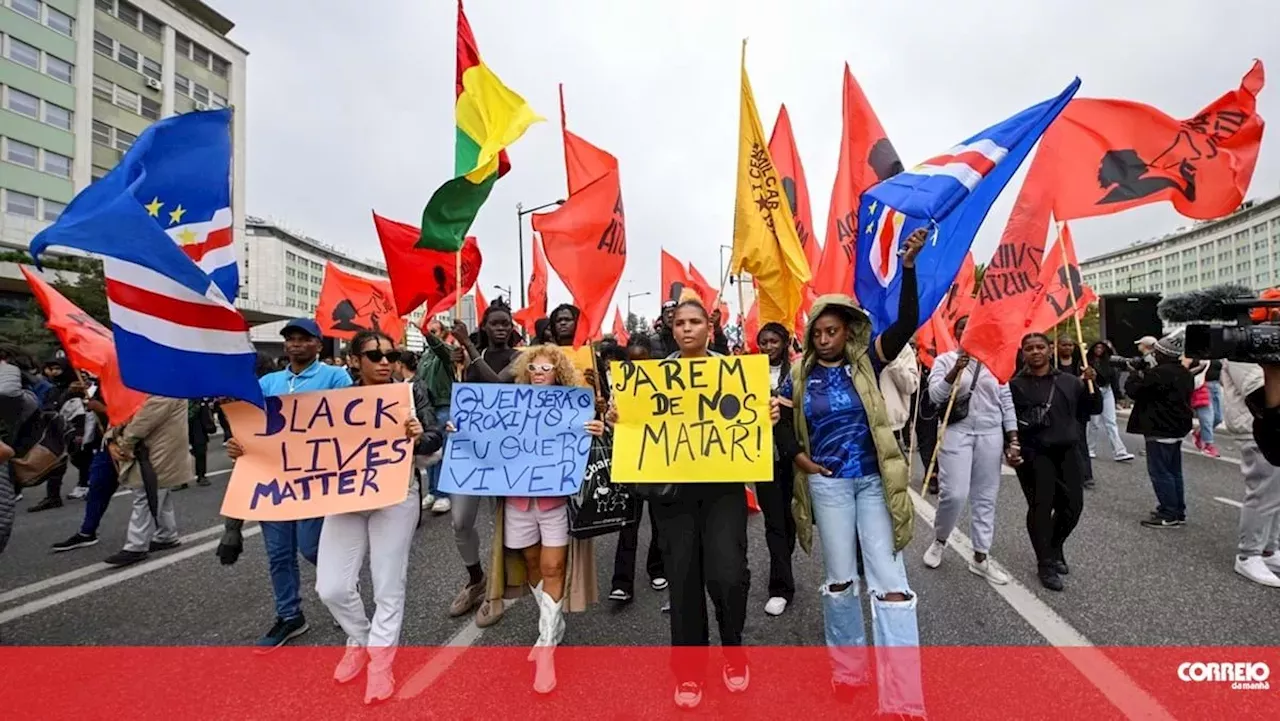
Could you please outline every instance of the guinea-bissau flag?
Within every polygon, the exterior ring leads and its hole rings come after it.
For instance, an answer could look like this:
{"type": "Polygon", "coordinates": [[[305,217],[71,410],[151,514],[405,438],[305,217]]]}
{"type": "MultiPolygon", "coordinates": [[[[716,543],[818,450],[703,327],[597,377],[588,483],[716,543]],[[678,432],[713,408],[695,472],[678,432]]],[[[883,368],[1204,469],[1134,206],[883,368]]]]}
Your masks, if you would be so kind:
{"type": "Polygon", "coordinates": [[[481,59],[472,30],[459,0],[457,25],[455,177],[443,185],[433,194],[423,211],[420,234],[416,247],[457,253],[463,246],[468,231],[496,181],[511,169],[505,148],[520,138],[531,124],[544,119],[534,112],[523,98],[505,86],[481,59]]]}

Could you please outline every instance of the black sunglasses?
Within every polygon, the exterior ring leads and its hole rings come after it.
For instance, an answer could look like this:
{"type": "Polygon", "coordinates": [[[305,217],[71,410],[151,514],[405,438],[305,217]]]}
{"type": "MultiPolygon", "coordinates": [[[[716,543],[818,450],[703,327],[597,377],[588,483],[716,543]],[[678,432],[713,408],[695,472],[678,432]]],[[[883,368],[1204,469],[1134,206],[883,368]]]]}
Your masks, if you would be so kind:
{"type": "Polygon", "coordinates": [[[377,363],[381,362],[384,358],[390,363],[395,363],[399,361],[401,357],[401,351],[390,351],[385,353],[377,349],[365,351],[360,354],[371,362],[377,363]]]}

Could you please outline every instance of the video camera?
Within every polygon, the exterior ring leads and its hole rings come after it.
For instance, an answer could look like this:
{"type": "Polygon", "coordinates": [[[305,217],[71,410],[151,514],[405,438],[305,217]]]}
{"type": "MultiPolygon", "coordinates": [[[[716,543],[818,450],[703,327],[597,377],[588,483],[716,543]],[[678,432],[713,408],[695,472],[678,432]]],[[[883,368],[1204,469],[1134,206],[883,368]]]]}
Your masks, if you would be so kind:
{"type": "Polygon", "coordinates": [[[1158,312],[1161,318],[1171,323],[1186,323],[1184,355],[1194,359],[1225,359],[1231,361],[1262,364],[1280,364],[1280,292],[1266,291],[1260,299],[1244,286],[1218,286],[1212,288],[1166,297],[1159,303],[1158,312]],[[1207,323],[1203,321],[1231,321],[1235,323],[1207,323]]]}

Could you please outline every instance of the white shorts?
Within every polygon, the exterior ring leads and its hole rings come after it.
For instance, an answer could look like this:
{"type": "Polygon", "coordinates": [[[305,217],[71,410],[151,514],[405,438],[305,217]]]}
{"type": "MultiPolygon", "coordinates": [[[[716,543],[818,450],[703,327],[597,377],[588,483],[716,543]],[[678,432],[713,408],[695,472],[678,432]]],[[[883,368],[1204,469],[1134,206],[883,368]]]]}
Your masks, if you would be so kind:
{"type": "Polygon", "coordinates": [[[512,500],[505,501],[504,515],[503,544],[506,548],[517,550],[541,544],[546,547],[564,547],[569,545],[568,518],[568,505],[564,503],[552,509],[544,511],[539,508],[538,499],[531,500],[529,510],[521,510],[512,500]]]}

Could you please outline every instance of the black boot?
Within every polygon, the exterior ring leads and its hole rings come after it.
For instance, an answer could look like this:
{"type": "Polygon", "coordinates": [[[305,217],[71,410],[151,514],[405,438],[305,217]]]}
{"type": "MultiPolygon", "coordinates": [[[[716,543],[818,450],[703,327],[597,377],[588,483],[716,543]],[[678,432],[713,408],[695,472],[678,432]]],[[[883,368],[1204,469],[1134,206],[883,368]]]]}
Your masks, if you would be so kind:
{"type": "Polygon", "coordinates": [[[1040,565],[1038,575],[1042,586],[1050,590],[1057,591],[1061,591],[1065,588],[1063,582],[1057,570],[1055,561],[1044,562],[1040,565]]]}
{"type": "Polygon", "coordinates": [[[49,496],[26,510],[31,513],[39,512],[52,509],[60,508],[64,505],[62,499],[58,496],[49,496]]]}

